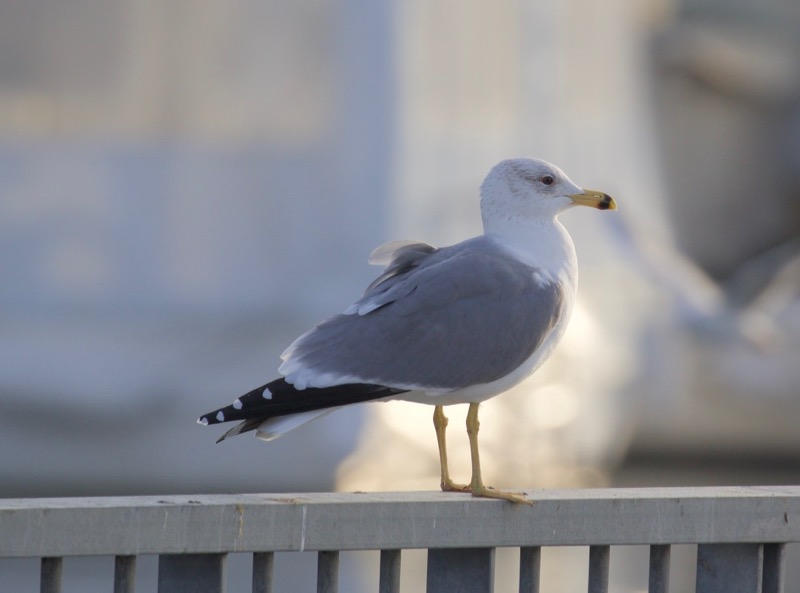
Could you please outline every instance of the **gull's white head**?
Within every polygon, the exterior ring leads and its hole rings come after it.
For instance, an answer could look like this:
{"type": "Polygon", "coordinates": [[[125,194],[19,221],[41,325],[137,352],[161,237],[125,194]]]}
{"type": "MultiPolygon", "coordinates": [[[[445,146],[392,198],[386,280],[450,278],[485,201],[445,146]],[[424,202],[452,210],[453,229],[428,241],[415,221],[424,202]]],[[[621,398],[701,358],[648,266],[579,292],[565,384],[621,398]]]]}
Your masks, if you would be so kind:
{"type": "Polygon", "coordinates": [[[528,221],[544,222],[553,221],[558,214],[567,208],[577,205],[591,206],[600,209],[616,209],[616,203],[611,197],[604,193],[592,190],[585,190],[576,185],[558,167],[540,159],[518,158],[503,161],[493,167],[485,179],[481,187],[481,210],[485,231],[492,231],[496,225],[504,226],[508,223],[518,223],[528,221]]]}

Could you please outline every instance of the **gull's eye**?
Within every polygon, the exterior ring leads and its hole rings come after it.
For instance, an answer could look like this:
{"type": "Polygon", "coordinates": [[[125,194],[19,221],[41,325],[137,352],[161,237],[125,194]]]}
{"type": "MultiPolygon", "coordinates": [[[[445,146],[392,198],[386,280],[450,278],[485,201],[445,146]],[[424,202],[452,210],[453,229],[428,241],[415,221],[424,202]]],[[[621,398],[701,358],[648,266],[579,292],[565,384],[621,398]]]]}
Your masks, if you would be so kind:
{"type": "Polygon", "coordinates": [[[551,185],[555,182],[555,178],[551,175],[547,174],[542,176],[540,180],[544,185],[549,186],[551,185]]]}

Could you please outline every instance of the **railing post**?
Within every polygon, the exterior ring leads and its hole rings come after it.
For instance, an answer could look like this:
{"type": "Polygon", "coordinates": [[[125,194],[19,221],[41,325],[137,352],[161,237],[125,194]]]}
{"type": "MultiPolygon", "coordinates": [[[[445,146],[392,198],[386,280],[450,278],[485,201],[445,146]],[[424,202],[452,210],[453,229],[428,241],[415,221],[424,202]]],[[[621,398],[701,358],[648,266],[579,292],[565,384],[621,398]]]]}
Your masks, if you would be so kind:
{"type": "Polygon", "coordinates": [[[519,593],[539,593],[540,581],[541,547],[538,546],[520,547],[520,564],[519,587],[519,593]]]}
{"type": "Polygon", "coordinates": [[[590,545],[589,565],[588,588],[588,593],[608,593],[610,558],[610,546],[606,545],[590,545]]]}
{"type": "Polygon", "coordinates": [[[396,549],[389,550],[385,549],[380,551],[380,566],[379,593],[399,593],[400,589],[401,551],[402,550],[396,549]]]}
{"type": "Polygon", "coordinates": [[[45,557],[41,559],[40,578],[40,593],[60,593],[62,589],[63,557],[45,557]]]}
{"type": "Polygon", "coordinates": [[[131,555],[115,556],[114,589],[114,593],[134,593],[135,587],[136,556],[131,555]]]}
{"type": "Polygon", "coordinates": [[[785,544],[765,544],[764,547],[762,593],[784,593],[784,575],[785,553],[785,544]]]}
{"type": "Polygon", "coordinates": [[[648,593],[669,593],[669,576],[671,552],[671,545],[651,545],[649,551],[649,566],[648,593]]]}
{"type": "Polygon", "coordinates": [[[225,593],[226,554],[163,554],[159,556],[158,573],[158,593],[225,593]]]}
{"type": "Polygon", "coordinates": [[[757,544],[698,544],[697,561],[696,593],[762,593],[762,579],[763,545],[757,544]]]}
{"type": "Polygon", "coordinates": [[[317,593],[338,593],[339,559],[339,551],[319,551],[318,556],[317,583],[317,593]]]}
{"type": "Polygon", "coordinates": [[[273,593],[274,552],[258,552],[253,554],[252,589],[252,593],[273,593]]]}
{"type": "Polygon", "coordinates": [[[428,549],[427,572],[427,593],[451,593],[455,591],[462,593],[493,593],[495,548],[470,548],[450,549],[428,549]]]}

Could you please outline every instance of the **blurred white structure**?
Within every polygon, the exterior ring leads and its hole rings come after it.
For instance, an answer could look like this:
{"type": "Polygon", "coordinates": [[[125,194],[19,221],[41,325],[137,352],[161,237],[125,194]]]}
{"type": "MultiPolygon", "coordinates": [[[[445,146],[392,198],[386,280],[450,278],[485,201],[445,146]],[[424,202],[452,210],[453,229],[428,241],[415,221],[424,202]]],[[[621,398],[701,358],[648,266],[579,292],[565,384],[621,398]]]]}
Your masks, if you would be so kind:
{"type": "Polygon", "coordinates": [[[711,455],[740,459],[782,460],[790,468],[800,449],[797,427],[800,411],[800,274],[800,125],[800,41],[795,33],[800,25],[800,5],[773,0],[720,3],[713,0],[693,0],[677,3],[672,18],[663,22],[653,40],[653,99],[674,240],[668,266],[663,256],[645,249],[643,269],[662,291],[654,307],[676,305],[671,320],[642,329],[653,359],[637,388],[650,400],[642,419],[634,446],[660,456],[669,451],[695,458],[711,455]]]}
{"type": "Polygon", "coordinates": [[[270,377],[282,347],[315,318],[342,307],[370,274],[357,263],[371,247],[384,240],[395,150],[393,27],[389,3],[235,2],[222,6],[141,2],[113,5],[77,0],[44,10],[35,3],[9,6],[0,22],[0,232],[4,266],[0,297],[4,327],[0,347],[1,442],[24,453],[1,460],[2,494],[30,495],[116,492],[331,488],[333,467],[350,447],[357,413],[341,418],[346,427],[322,426],[323,455],[301,437],[270,447],[213,447],[214,434],[194,426],[194,418],[210,406],[270,377]],[[283,458],[302,446],[307,463],[284,464],[283,458]]]}

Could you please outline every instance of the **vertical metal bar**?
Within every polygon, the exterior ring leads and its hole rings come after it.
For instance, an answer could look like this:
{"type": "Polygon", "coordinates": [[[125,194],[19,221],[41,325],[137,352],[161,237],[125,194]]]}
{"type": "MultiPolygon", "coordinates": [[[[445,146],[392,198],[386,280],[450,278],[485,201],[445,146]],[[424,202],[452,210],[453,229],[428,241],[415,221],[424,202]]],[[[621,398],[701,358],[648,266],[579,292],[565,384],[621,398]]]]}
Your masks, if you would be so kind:
{"type": "Polygon", "coordinates": [[[128,555],[115,557],[114,584],[114,593],[134,593],[135,587],[136,556],[128,555]]]}
{"type": "Polygon", "coordinates": [[[765,544],[763,555],[763,570],[762,593],[784,593],[785,544],[765,544]]]}
{"type": "Polygon", "coordinates": [[[649,578],[648,593],[668,593],[669,589],[669,578],[671,549],[671,545],[651,545],[649,552],[649,578]]]}
{"type": "Polygon", "coordinates": [[[253,554],[252,589],[252,593],[273,593],[274,556],[274,552],[259,552],[253,554]]]}
{"type": "Polygon", "coordinates": [[[401,555],[401,550],[396,549],[380,551],[380,568],[379,593],[399,593],[400,589],[401,555]]]}
{"type": "Polygon", "coordinates": [[[494,570],[495,548],[463,548],[461,549],[429,549],[427,564],[427,593],[451,593],[455,591],[462,593],[492,593],[494,588],[494,570]]]}
{"type": "Polygon", "coordinates": [[[531,547],[520,547],[520,564],[519,593],[539,593],[541,554],[541,549],[538,545],[531,547]]]}
{"type": "Polygon", "coordinates": [[[181,555],[163,554],[159,556],[158,573],[158,593],[225,593],[226,564],[227,554],[187,554],[181,555]]]}
{"type": "Polygon", "coordinates": [[[40,593],[60,593],[62,589],[63,558],[59,557],[44,557],[41,559],[40,578],[40,593]]]}
{"type": "Polygon", "coordinates": [[[760,593],[762,585],[763,546],[759,544],[698,544],[697,563],[696,593],[760,593]]]}
{"type": "Polygon", "coordinates": [[[589,551],[589,566],[588,589],[588,593],[608,593],[609,572],[610,560],[610,546],[606,545],[592,545],[589,551]]]}
{"type": "Polygon", "coordinates": [[[338,593],[339,555],[339,551],[319,551],[318,556],[317,585],[317,593],[338,593]]]}

